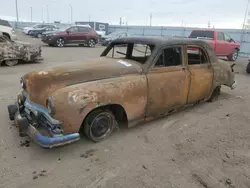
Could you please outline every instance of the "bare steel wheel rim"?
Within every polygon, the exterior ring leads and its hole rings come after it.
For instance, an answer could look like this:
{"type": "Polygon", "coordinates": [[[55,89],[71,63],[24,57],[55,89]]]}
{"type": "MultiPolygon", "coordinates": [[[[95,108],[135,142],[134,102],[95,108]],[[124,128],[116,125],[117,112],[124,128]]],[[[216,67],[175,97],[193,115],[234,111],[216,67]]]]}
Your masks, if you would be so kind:
{"type": "Polygon", "coordinates": [[[98,141],[103,139],[107,137],[111,134],[113,127],[114,122],[113,118],[110,114],[106,112],[102,112],[95,117],[90,126],[90,134],[91,138],[95,141],[98,141]]]}
{"type": "Polygon", "coordinates": [[[89,47],[94,47],[95,45],[95,41],[92,39],[90,39],[89,42],[89,47]]]}
{"type": "Polygon", "coordinates": [[[18,60],[6,60],[5,63],[7,66],[13,66],[17,64],[18,64],[18,60]]]}
{"type": "Polygon", "coordinates": [[[60,38],[60,39],[57,40],[57,46],[59,47],[63,47],[64,45],[64,40],[60,38]]]}
{"type": "Polygon", "coordinates": [[[38,34],[38,38],[41,38],[43,36],[40,34],[38,34]]]}
{"type": "Polygon", "coordinates": [[[235,50],[232,55],[232,59],[235,60],[237,59],[238,55],[238,51],[235,50]]]}

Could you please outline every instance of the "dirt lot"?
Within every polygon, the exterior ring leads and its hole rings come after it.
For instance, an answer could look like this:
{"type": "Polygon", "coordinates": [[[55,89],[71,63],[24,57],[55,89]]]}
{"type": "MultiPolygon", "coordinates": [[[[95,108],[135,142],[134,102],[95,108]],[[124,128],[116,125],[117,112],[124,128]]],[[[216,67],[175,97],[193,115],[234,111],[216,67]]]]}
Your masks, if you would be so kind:
{"type": "MultiPolygon", "coordinates": [[[[103,188],[215,188],[250,188],[250,82],[250,76],[245,73],[246,62],[242,60],[237,61],[236,69],[237,73],[236,77],[238,84],[236,89],[232,91],[226,88],[222,88],[222,94],[217,101],[210,103],[203,103],[172,115],[168,117],[129,129],[121,129],[109,139],[103,142],[95,144],[87,140],[82,140],[72,145],[45,151],[27,138],[20,138],[16,129],[8,119],[6,106],[14,101],[20,89],[19,80],[22,75],[29,71],[49,65],[56,64],[98,56],[104,48],[98,46],[94,49],[82,47],[66,47],[61,49],[50,47],[43,47],[44,62],[37,64],[26,64],[13,67],[0,67],[0,116],[1,121],[0,132],[0,188],[103,188]]],[[[22,37],[24,40],[39,43],[37,39],[22,37]]]]}

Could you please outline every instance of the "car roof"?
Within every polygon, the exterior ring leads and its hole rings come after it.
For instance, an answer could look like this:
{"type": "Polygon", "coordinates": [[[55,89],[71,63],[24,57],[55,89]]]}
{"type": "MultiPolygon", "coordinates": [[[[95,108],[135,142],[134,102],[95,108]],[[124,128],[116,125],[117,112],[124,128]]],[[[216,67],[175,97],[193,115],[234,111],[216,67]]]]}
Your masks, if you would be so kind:
{"type": "Polygon", "coordinates": [[[174,37],[156,36],[131,36],[127,37],[123,37],[113,40],[112,43],[137,43],[153,45],[159,46],[166,45],[166,43],[173,45],[183,44],[194,45],[200,45],[204,46],[208,44],[206,41],[194,39],[186,38],[174,37]]]}

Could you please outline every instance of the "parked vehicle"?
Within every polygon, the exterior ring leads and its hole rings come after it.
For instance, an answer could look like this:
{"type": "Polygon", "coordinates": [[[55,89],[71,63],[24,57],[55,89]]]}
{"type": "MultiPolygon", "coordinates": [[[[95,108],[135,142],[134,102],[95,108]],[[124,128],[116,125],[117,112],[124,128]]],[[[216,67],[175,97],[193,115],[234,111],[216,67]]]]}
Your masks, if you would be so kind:
{"type": "Polygon", "coordinates": [[[123,37],[131,36],[129,33],[121,31],[116,31],[118,32],[114,32],[109,34],[102,37],[101,36],[100,43],[104,46],[108,45],[111,41],[112,41],[118,38],[123,37]]]}
{"type": "Polygon", "coordinates": [[[231,61],[235,61],[237,60],[240,49],[240,43],[239,43],[234,40],[226,33],[218,31],[212,30],[193,30],[190,35],[189,38],[194,38],[207,40],[207,41],[213,48],[217,56],[225,56],[231,61]]]}
{"type": "Polygon", "coordinates": [[[23,29],[23,33],[27,34],[28,36],[30,32],[30,31],[36,29],[40,29],[50,25],[51,24],[35,24],[34,26],[30,27],[24,27],[23,29]]]}
{"type": "Polygon", "coordinates": [[[42,37],[42,33],[46,31],[57,31],[58,29],[58,27],[54,25],[51,25],[47,26],[43,28],[39,28],[33,29],[29,31],[29,35],[37,38],[41,38],[42,37]]]}
{"type": "Polygon", "coordinates": [[[51,46],[63,47],[64,46],[68,44],[84,44],[90,47],[95,47],[96,43],[98,43],[98,35],[95,31],[95,30],[89,27],[81,25],[76,25],[72,26],[63,31],[55,32],[48,34],[42,38],[42,41],[47,44],[51,46]]]}
{"type": "Polygon", "coordinates": [[[18,97],[18,104],[8,106],[9,118],[17,122],[20,136],[29,136],[43,148],[51,148],[71,143],[80,139],[80,134],[82,130],[88,138],[96,143],[109,137],[117,125],[126,123],[129,128],[141,122],[150,120],[170,113],[186,106],[203,100],[211,101],[220,94],[221,85],[225,85],[234,89],[235,85],[233,66],[217,58],[212,48],[206,41],[160,37],[128,37],[117,39],[111,42],[101,55],[101,57],[54,67],[50,67],[28,73],[21,78],[21,85],[23,89],[18,97]],[[201,53],[193,54],[184,50],[189,47],[197,48],[201,53]],[[127,46],[120,48],[120,43],[127,46]]]}
{"type": "Polygon", "coordinates": [[[8,66],[13,66],[19,63],[17,62],[21,60],[26,61],[37,61],[42,59],[41,56],[41,47],[39,46],[33,45],[29,43],[24,43],[20,41],[12,41],[7,37],[3,35],[0,35],[0,65],[6,64],[8,66]]]}
{"type": "Polygon", "coordinates": [[[2,32],[4,36],[5,36],[11,40],[17,40],[17,36],[14,29],[12,27],[9,23],[8,21],[4,20],[0,20],[0,32],[2,32]]]}
{"type": "Polygon", "coordinates": [[[248,64],[246,68],[246,72],[250,74],[250,58],[248,61],[248,64]]]}

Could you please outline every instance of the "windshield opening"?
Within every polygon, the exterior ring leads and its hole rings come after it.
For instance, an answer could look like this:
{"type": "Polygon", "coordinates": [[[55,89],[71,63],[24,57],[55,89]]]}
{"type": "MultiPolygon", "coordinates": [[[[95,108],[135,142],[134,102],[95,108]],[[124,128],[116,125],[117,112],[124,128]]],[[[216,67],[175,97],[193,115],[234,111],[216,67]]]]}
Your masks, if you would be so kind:
{"type": "Polygon", "coordinates": [[[153,50],[155,46],[151,44],[130,43],[120,43],[118,44],[114,44],[110,47],[109,48],[108,46],[109,50],[105,52],[102,56],[104,56],[116,59],[125,59],[132,60],[136,61],[141,64],[145,64],[145,63],[151,55],[153,50]]]}

